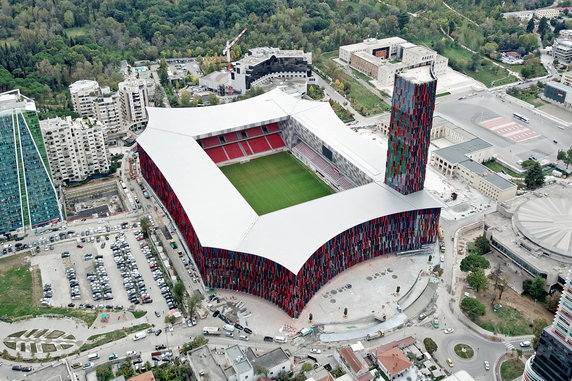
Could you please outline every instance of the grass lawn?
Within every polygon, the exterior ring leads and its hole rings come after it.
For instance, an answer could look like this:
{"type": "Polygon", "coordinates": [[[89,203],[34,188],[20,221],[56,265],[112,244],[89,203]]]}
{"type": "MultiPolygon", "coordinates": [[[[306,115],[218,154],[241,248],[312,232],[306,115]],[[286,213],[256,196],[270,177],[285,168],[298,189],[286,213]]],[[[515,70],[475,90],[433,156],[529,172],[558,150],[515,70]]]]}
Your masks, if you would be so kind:
{"type": "Polygon", "coordinates": [[[89,343],[82,345],[80,349],[79,348],[80,352],[86,351],[110,342],[122,339],[132,333],[142,331],[152,326],[147,323],[141,324],[116,330],[102,334],[93,335],[88,338],[89,343]]]}
{"type": "Polygon", "coordinates": [[[90,33],[89,27],[74,27],[72,28],[68,28],[64,29],[64,32],[70,37],[75,37],[83,35],[90,33]]]}
{"type": "Polygon", "coordinates": [[[447,91],[447,92],[440,93],[436,95],[436,97],[440,97],[450,95],[451,93],[447,91]]]}
{"type": "Polygon", "coordinates": [[[364,74],[360,72],[359,71],[352,68],[350,68],[353,74],[357,76],[359,78],[369,83],[369,82],[371,79],[371,78],[364,74]]]}
{"type": "Polygon", "coordinates": [[[501,377],[503,381],[511,381],[518,377],[522,376],[525,367],[524,363],[520,360],[516,359],[511,359],[504,361],[501,365],[500,369],[501,373],[501,377]]]}
{"type": "Polygon", "coordinates": [[[510,169],[495,161],[487,161],[489,162],[484,162],[483,164],[490,169],[495,172],[501,172],[503,171],[510,176],[517,178],[522,178],[524,175],[519,174],[510,169]]]}
{"type": "Polygon", "coordinates": [[[331,189],[288,152],[282,152],[276,154],[255,159],[243,164],[239,163],[222,167],[220,169],[257,213],[261,215],[328,195],[334,193],[331,189]]]}
{"type": "Polygon", "coordinates": [[[350,84],[350,90],[347,97],[354,109],[364,116],[374,115],[382,113],[390,110],[390,106],[383,100],[363,86],[356,80],[343,72],[343,82],[350,84]]]}
{"type": "MultiPolygon", "coordinates": [[[[529,323],[521,313],[512,307],[502,306],[504,307],[495,312],[497,318],[489,321],[483,321],[480,318],[478,323],[481,327],[492,332],[499,333],[510,336],[515,336],[528,335],[533,333],[529,323]]],[[[490,304],[485,307],[490,308],[490,304]]]]}
{"type": "Polygon", "coordinates": [[[460,357],[464,359],[469,359],[473,357],[474,356],[474,352],[473,348],[468,345],[464,344],[457,344],[454,348],[455,353],[460,357]]]}
{"type": "Polygon", "coordinates": [[[0,319],[10,321],[15,318],[25,316],[31,316],[45,314],[59,314],[78,318],[84,320],[88,325],[92,324],[98,314],[94,311],[90,311],[74,310],[66,308],[44,307],[38,305],[42,284],[38,269],[31,271],[27,258],[28,252],[16,255],[7,257],[0,259],[0,319]]]}

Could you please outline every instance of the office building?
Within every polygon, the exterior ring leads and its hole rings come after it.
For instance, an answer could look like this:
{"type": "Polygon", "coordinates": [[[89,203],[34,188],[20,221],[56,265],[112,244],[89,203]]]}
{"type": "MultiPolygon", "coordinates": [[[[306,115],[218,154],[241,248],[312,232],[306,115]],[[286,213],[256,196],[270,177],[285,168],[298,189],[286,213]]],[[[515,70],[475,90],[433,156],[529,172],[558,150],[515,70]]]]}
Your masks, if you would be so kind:
{"type": "MultiPolygon", "coordinates": [[[[545,82],[545,85],[543,93],[544,99],[561,106],[567,109],[572,110],[572,87],[558,82],[553,81],[545,82]]],[[[568,77],[562,77],[566,80],[568,80],[568,77]]]]}
{"type": "Polygon", "coordinates": [[[45,120],[40,123],[49,160],[55,182],[60,183],[75,182],[84,180],[95,174],[103,174],[108,173],[110,167],[107,150],[104,143],[104,135],[102,125],[94,119],[80,118],[73,120],[69,115],[66,119],[56,118],[45,120]]]}
{"type": "Polygon", "coordinates": [[[572,270],[569,270],[567,280],[563,290],[559,306],[553,324],[543,330],[535,355],[527,361],[523,377],[524,381],[568,381],[572,380],[572,270]]]}
{"type": "Polygon", "coordinates": [[[301,50],[282,50],[277,48],[267,47],[260,47],[249,50],[250,54],[238,61],[233,63],[233,70],[231,74],[231,83],[233,90],[240,93],[244,93],[250,88],[263,86],[265,82],[277,78],[285,80],[294,80],[298,79],[307,82],[308,78],[312,76],[312,53],[306,53],[301,50]]]}
{"type": "Polygon", "coordinates": [[[118,84],[118,91],[122,128],[134,131],[140,130],[146,127],[148,119],[146,108],[149,105],[147,87],[146,81],[132,78],[130,78],[118,84]]]}
{"type": "Polygon", "coordinates": [[[556,38],[552,47],[552,52],[555,59],[558,59],[559,62],[563,64],[568,64],[572,63],[572,30],[568,29],[569,30],[561,30],[558,38],[556,38]]]}
{"type": "Polygon", "coordinates": [[[0,154],[2,158],[0,162],[0,202],[2,206],[0,210],[0,235],[9,232],[29,226],[34,227],[57,221],[62,219],[56,190],[51,179],[50,168],[40,129],[37,113],[34,101],[20,94],[19,90],[13,90],[0,94],[0,154]]]}
{"type": "Polygon", "coordinates": [[[446,73],[448,66],[448,59],[438,54],[434,51],[426,47],[416,45],[398,37],[390,37],[392,38],[379,39],[369,38],[360,43],[342,46],[339,49],[339,56],[340,60],[348,64],[353,68],[365,74],[373,79],[382,87],[393,87],[393,83],[396,74],[400,73],[406,70],[425,65],[432,65],[434,75],[438,77],[446,73]]]}
{"type": "Polygon", "coordinates": [[[399,192],[406,195],[423,189],[428,153],[435,101],[437,81],[430,66],[425,66],[408,70],[396,76],[392,100],[392,107],[388,138],[387,164],[385,174],[385,183],[399,192]]]}

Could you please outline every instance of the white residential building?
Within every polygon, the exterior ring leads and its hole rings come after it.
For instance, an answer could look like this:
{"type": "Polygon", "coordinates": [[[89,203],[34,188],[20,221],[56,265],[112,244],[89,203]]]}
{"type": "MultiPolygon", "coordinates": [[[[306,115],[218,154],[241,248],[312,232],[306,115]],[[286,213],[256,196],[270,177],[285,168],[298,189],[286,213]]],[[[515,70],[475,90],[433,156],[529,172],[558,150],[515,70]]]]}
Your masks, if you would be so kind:
{"type": "Polygon", "coordinates": [[[561,30],[558,37],[555,41],[552,47],[552,51],[554,58],[558,59],[560,63],[567,64],[572,63],[572,30],[568,29],[569,30],[561,30]]]}
{"type": "Polygon", "coordinates": [[[121,117],[121,124],[124,129],[130,129],[134,131],[140,130],[146,127],[148,120],[148,115],[146,109],[149,103],[148,98],[147,86],[146,81],[138,79],[130,78],[118,84],[118,91],[121,117]]]}
{"type": "Polygon", "coordinates": [[[121,118],[119,102],[119,97],[117,93],[105,93],[96,99],[95,104],[97,120],[103,124],[105,131],[105,135],[115,133],[119,131],[121,127],[121,118]]]}
{"type": "Polygon", "coordinates": [[[79,118],[74,120],[70,117],[64,118],[55,118],[41,121],[40,125],[50,165],[55,182],[59,183],[83,180],[94,174],[109,172],[110,167],[107,150],[104,143],[103,125],[92,118],[79,118]]]}
{"type": "Polygon", "coordinates": [[[80,80],[69,85],[69,89],[74,110],[76,112],[83,117],[92,117],[96,116],[95,103],[96,98],[102,95],[102,92],[98,82],[91,80],[80,80]]]}

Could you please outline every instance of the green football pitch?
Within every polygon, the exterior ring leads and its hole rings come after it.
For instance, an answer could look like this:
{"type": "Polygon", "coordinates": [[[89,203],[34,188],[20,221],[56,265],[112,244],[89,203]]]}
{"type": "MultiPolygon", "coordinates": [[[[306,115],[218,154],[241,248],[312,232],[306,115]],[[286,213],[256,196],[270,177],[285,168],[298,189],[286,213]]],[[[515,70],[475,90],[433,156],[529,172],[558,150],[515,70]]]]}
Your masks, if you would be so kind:
{"type": "Polygon", "coordinates": [[[314,174],[288,152],[283,152],[251,160],[246,163],[239,163],[221,167],[221,170],[255,211],[259,216],[294,205],[322,197],[334,193],[331,189],[314,174]]]}

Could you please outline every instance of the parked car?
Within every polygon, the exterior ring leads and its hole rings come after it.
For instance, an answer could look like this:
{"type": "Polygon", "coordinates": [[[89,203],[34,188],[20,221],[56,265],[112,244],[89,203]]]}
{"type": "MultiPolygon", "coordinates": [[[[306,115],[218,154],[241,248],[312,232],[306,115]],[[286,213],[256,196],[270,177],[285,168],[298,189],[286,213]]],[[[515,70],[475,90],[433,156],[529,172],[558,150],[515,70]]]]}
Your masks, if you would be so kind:
{"type": "Polygon", "coordinates": [[[316,348],[311,348],[310,353],[313,354],[320,354],[321,352],[321,350],[316,348]]]}
{"type": "Polygon", "coordinates": [[[490,370],[490,365],[488,361],[484,361],[484,366],[485,370],[488,370],[486,371],[490,370]]]}

